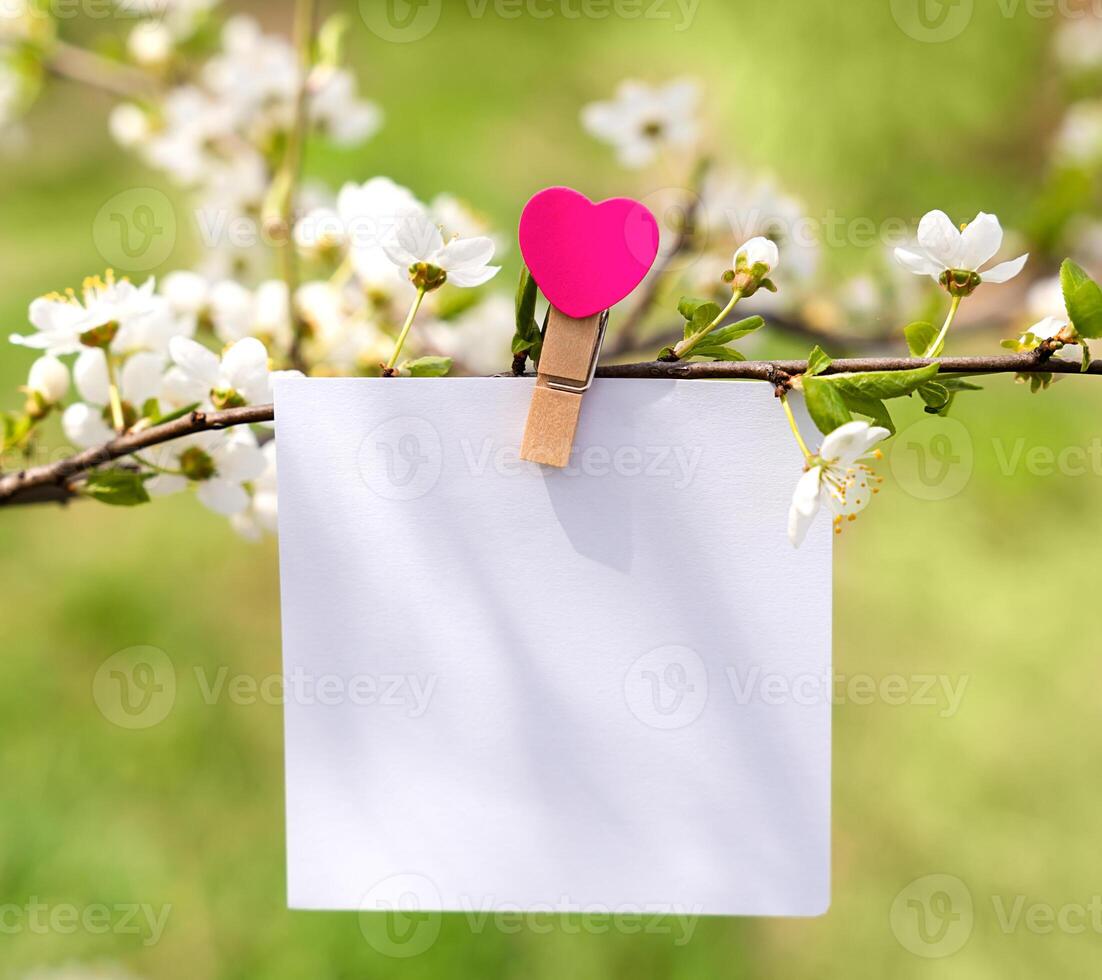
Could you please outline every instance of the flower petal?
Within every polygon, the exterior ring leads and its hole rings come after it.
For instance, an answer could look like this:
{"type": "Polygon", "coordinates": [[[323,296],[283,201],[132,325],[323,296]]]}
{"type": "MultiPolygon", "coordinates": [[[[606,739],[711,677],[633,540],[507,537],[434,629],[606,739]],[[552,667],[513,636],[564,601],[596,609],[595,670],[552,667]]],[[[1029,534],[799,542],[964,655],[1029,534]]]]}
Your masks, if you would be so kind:
{"type": "Polygon", "coordinates": [[[74,384],[80,397],[85,401],[98,406],[107,405],[109,398],[109,381],[105,352],[99,348],[85,348],[74,362],[73,371],[74,384]]]}
{"type": "Polygon", "coordinates": [[[246,509],[249,502],[248,495],[241,485],[219,477],[215,477],[199,484],[197,495],[202,503],[211,510],[225,516],[230,516],[246,509]]]}
{"type": "Polygon", "coordinates": [[[120,388],[123,399],[139,410],[148,399],[155,398],[159,394],[164,378],[165,360],[161,355],[150,352],[142,352],[132,355],[124,364],[120,377],[120,388]]]}
{"type": "Polygon", "coordinates": [[[216,387],[220,379],[220,363],[217,355],[197,342],[185,337],[173,337],[169,344],[169,352],[172,359],[189,379],[201,383],[208,389],[216,387]]]}
{"type": "MultiPolygon", "coordinates": [[[[849,465],[866,453],[870,445],[880,440],[869,441],[872,429],[867,421],[851,421],[840,426],[826,436],[822,442],[819,454],[821,458],[831,464],[838,464],[844,467],[849,465]]],[[[884,429],[877,430],[886,433],[884,429]]]]}
{"type": "Polygon", "coordinates": [[[961,234],[951,220],[943,211],[937,210],[928,213],[921,219],[917,234],[918,242],[932,260],[942,264],[942,269],[956,268],[962,248],[961,234]]]}
{"type": "Polygon", "coordinates": [[[980,212],[974,220],[961,232],[961,250],[958,260],[958,268],[969,270],[978,270],[980,266],[992,258],[1002,245],[1003,231],[996,215],[980,212]]]}
{"type": "Polygon", "coordinates": [[[479,236],[470,238],[456,238],[444,245],[437,257],[439,266],[449,273],[460,270],[478,271],[489,263],[493,257],[494,249],[494,241],[488,237],[479,236]]]}
{"type": "Polygon", "coordinates": [[[493,278],[500,270],[501,266],[487,266],[473,271],[460,270],[449,272],[447,281],[454,286],[468,288],[481,285],[493,278]]]}
{"type": "Polygon", "coordinates": [[[928,275],[937,278],[946,269],[941,264],[934,261],[927,256],[898,246],[893,252],[898,262],[911,272],[920,275],[928,275]]]}
{"type": "Polygon", "coordinates": [[[988,270],[980,272],[981,281],[996,284],[1005,282],[1016,276],[1021,272],[1029,257],[1028,253],[1015,259],[1001,263],[988,270]]]}
{"type": "Polygon", "coordinates": [[[816,466],[806,471],[801,477],[794,492],[788,520],[788,535],[794,547],[799,547],[806,535],[820,506],[820,494],[821,468],[816,466]]]}
{"type": "Polygon", "coordinates": [[[89,448],[108,442],[116,435],[103,419],[100,407],[79,402],[68,406],[62,416],[62,428],[66,438],[74,445],[80,448],[89,448]]]}

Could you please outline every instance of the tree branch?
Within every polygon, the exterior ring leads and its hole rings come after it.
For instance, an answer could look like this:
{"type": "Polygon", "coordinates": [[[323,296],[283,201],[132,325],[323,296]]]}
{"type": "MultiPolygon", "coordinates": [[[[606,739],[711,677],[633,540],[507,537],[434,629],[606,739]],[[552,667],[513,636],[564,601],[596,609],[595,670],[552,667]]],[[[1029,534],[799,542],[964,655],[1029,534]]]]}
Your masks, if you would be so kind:
{"type": "MultiPolygon", "coordinates": [[[[45,502],[63,502],[80,494],[79,479],[92,469],[147,448],[195,433],[274,420],[274,407],[269,404],[207,412],[197,411],[163,424],[138,431],[127,433],[101,446],[88,449],[60,461],[0,476],[0,507],[45,502]]],[[[987,375],[1005,373],[1102,374],[1102,360],[1095,360],[1084,373],[1079,363],[1030,353],[999,356],[931,359],[903,358],[856,358],[835,360],[825,373],[908,370],[937,363],[945,374],[987,375]]],[[[756,380],[774,383],[804,373],[808,362],[801,360],[776,361],[710,362],[651,362],[597,367],[597,378],[732,379],[756,380]]]]}
{"type": "Polygon", "coordinates": [[[57,77],[76,82],[125,99],[138,99],[151,96],[157,89],[157,84],[151,76],[143,71],[63,41],[55,41],[44,63],[46,70],[57,77]]]}

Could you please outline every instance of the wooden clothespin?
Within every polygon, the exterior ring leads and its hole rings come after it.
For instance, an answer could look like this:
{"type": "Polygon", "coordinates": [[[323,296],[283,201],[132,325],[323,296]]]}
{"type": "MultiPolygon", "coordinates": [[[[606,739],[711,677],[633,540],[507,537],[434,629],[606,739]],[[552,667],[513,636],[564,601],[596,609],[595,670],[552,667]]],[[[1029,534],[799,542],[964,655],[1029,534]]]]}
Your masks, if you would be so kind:
{"type": "Polygon", "coordinates": [[[592,383],[608,322],[609,308],[629,294],[644,278],[658,252],[658,227],[654,217],[642,204],[624,197],[595,203],[571,188],[556,187],[543,190],[529,200],[520,219],[520,245],[525,262],[550,305],[534,390],[521,449],[521,458],[561,468],[569,464],[584,395],[592,383]]]}
{"type": "Polygon", "coordinates": [[[571,317],[552,306],[549,313],[536,384],[529,410],[521,451],[521,459],[564,468],[569,463],[584,393],[591,387],[608,320],[608,310],[583,318],[571,317]]]}

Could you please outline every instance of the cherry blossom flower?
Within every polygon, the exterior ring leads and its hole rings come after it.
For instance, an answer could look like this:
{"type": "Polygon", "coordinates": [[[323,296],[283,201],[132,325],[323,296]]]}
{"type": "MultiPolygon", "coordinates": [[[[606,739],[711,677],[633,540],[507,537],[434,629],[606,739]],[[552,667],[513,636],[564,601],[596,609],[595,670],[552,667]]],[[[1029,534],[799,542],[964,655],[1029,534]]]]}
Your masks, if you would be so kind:
{"type": "MultiPolygon", "coordinates": [[[[309,103],[310,118],[328,138],[338,145],[349,146],[361,143],[376,133],[382,124],[383,118],[382,112],[377,105],[358,96],[355,78],[348,69],[328,69],[316,79],[312,74],[311,79],[314,90],[309,103]]],[[[315,74],[319,74],[322,70],[316,70],[315,74]]]]}
{"type": "Polygon", "coordinates": [[[276,442],[272,440],[260,448],[265,460],[265,469],[248,485],[249,500],[246,508],[233,514],[230,519],[231,525],[237,533],[247,540],[259,541],[265,533],[276,534],[277,528],[276,442]]]}
{"type": "Polygon", "coordinates": [[[694,114],[699,97],[699,87],[693,80],[680,79],[655,87],[636,80],[626,80],[620,84],[613,100],[592,103],[583,107],[581,114],[582,125],[593,136],[613,146],[622,165],[632,168],[640,168],[654,161],[663,147],[691,147],[698,140],[698,127],[694,114]]]}
{"type": "Polygon", "coordinates": [[[921,220],[918,231],[918,251],[896,247],[895,256],[904,267],[917,275],[929,275],[955,295],[968,295],[980,282],[1003,283],[1017,275],[1028,260],[1028,253],[985,270],[981,269],[1000,249],[1003,239],[1003,231],[996,216],[982,212],[962,230],[958,229],[944,212],[936,210],[928,213],[921,220]]]}
{"type": "Polygon", "coordinates": [[[832,513],[836,532],[840,532],[843,519],[852,520],[867,506],[876,490],[873,483],[878,481],[865,461],[881,456],[874,447],[891,434],[887,429],[871,426],[865,421],[851,421],[840,426],[824,438],[818,455],[810,457],[794,493],[789,515],[788,535],[793,545],[799,547],[820,508],[825,504],[832,513]]]}
{"type": "Polygon", "coordinates": [[[169,353],[174,365],[165,376],[162,392],[171,404],[178,405],[199,403],[221,409],[252,404],[262,404],[271,401],[270,376],[267,351],[259,339],[247,337],[231,345],[220,356],[192,339],[177,337],[170,342],[169,353]]]}
{"type": "Polygon", "coordinates": [[[513,301],[503,294],[494,293],[453,319],[429,321],[421,325],[421,334],[434,354],[452,357],[475,375],[489,375],[507,370],[511,362],[510,344],[515,330],[515,311],[513,301]]]}
{"type": "Polygon", "coordinates": [[[161,310],[154,293],[155,281],[151,278],[138,288],[125,279],[117,280],[109,272],[105,278],[96,277],[85,280],[81,298],[71,291],[65,295],[55,293],[33,300],[29,310],[29,320],[38,332],[30,335],[11,334],[10,342],[27,347],[44,350],[55,356],[76,353],[87,347],[109,345],[116,351],[139,349],[150,340],[144,331],[149,325],[147,321],[161,310]]]}
{"type": "Polygon", "coordinates": [[[247,337],[255,337],[275,346],[284,347],[290,342],[292,331],[290,309],[286,284],[280,280],[266,280],[253,291],[232,280],[223,280],[212,287],[208,295],[209,312],[216,336],[225,343],[232,343],[247,337]]]}
{"type": "Polygon", "coordinates": [[[336,209],[349,245],[352,265],[358,277],[368,290],[389,291],[400,285],[408,295],[408,287],[403,286],[405,277],[396,271],[385,250],[397,244],[398,225],[403,215],[423,207],[410,190],[383,176],[377,176],[360,185],[349,183],[344,185],[338,195],[336,209]]]}
{"type": "Polygon", "coordinates": [[[244,512],[250,505],[249,484],[263,474],[269,462],[259,447],[255,435],[248,428],[238,427],[230,431],[197,433],[166,444],[157,459],[157,467],[170,472],[160,472],[144,485],[151,496],[165,496],[183,491],[190,483],[195,485],[198,498],[209,509],[226,517],[244,512]]]}
{"type": "MultiPolygon", "coordinates": [[[[107,442],[117,434],[111,424],[109,381],[106,354],[101,348],[83,350],[73,366],[73,382],[82,401],[70,405],[62,415],[62,427],[67,439],[78,447],[87,448],[107,442]]],[[[119,392],[122,403],[122,419],[127,426],[132,425],[141,417],[143,407],[148,400],[156,398],[161,387],[165,366],[164,357],[151,351],[128,356],[119,374],[119,392]]]]}
{"type": "Polygon", "coordinates": [[[399,217],[395,244],[384,246],[385,253],[396,266],[409,270],[411,279],[419,288],[435,289],[446,281],[458,287],[473,287],[484,284],[500,270],[499,266],[489,265],[494,253],[494,242],[488,237],[452,238],[446,244],[439,227],[426,212],[419,209],[406,212],[399,217]]]}
{"type": "Polygon", "coordinates": [[[46,405],[54,405],[61,401],[68,392],[70,384],[69,371],[65,364],[53,356],[46,355],[37,359],[30,368],[26,388],[28,393],[39,398],[46,405]]]}

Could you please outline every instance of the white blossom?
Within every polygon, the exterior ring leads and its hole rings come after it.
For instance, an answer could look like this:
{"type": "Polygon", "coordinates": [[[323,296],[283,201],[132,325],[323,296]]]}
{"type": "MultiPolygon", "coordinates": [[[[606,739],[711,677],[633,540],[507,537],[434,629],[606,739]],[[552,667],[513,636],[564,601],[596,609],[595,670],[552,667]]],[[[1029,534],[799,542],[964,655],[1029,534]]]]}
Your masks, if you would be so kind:
{"type": "Polygon", "coordinates": [[[150,329],[157,331],[166,326],[154,319],[163,309],[154,293],[155,281],[151,278],[138,288],[126,279],[117,280],[109,273],[105,278],[95,277],[86,279],[80,297],[71,291],[65,295],[54,293],[34,300],[30,306],[28,317],[38,333],[27,335],[12,334],[11,343],[45,351],[56,356],[78,352],[86,346],[81,337],[90,331],[111,326],[114,331],[110,349],[118,352],[139,349],[154,342],[154,338],[148,335],[150,329]]]}
{"type": "Polygon", "coordinates": [[[1054,151],[1058,159],[1067,164],[1075,166],[1092,166],[1102,159],[1102,100],[1079,101],[1068,108],[1056,136],[1054,151]]]}
{"type": "Polygon", "coordinates": [[[433,353],[454,358],[475,375],[489,375],[507,370],[511,362],[511,342],[515,329],[515,311],[513,301],[501,293],[494,293],[453,319],[447,321],[431,320],[420,325],[420,332],[430,346],[433,353]]]}
{"type": "Polygon", "coordinates": [[[245,540],[256,541],[260,540],[265,532],[275,535],[277,528],[276,441],[270,440],[261,449],[265,462],[265,470],[251,482],[249,489],[249,500],[246,508],[233,514],[230,519],[231,525],[245,540]]]}
{"type": "Polygon", "coordinates": [[[65,364],[53,356],[46,355],[37,359],[31,366],[26,386],[28,391],[40,397],[45,404],[50,405],[57,404],[66,396],[70,383],[69,371],[65,364]]]}
{"type": "MultiPolygon", "coordinates": [[[[82,401],[69,406],[62,415],[62,427],[67,439],[76,446],[86,448],[104,443],[117,435],[110,423],[111,415],[109,405],[109,377],[105,352],[98,348],[88,348],[80,354],[73,367],[73,382],[82,401]]],[[[164,356],[150,352],[133,354],[126,360],[119,374],[119,391],[125,417],[136,421],[146,401],[158,396],[165,367],[164,356]]]]}
{"type": "Polygon", "coordinates": [[[908,270],[919,275],[928,275],[938,282],[945,272],[961,271],[978,273],[981,282],[1003,283],[1017,275],[1023,268],[1028,258],[1027,254],[985,270],[981,269],[1000,249],[1003,239],[1003,231],[996,216],[982,212],[960,231],[943,211],[936,210],[925,214],[919,225],[917,251],[903,248],[895,248],[895,257],[908,270]]]}
{"type": "Polygon", "coordinates": [[[412,288],[404,275],[396,269],[386,253],[386,248],[397,244],[398,225],[403,215],[422,206],[410,190],[383,176],[377,176],[360,185],[349,183],[344,185],[338,195],[336,210],[344,229],[354,270],[363,285],[369,292],[386,294],[397,293],[398,300],[406,300],[412,288]]]}
{"type": "Polygon", "coordinates": [[[136,63],[149,67],[163,66],[173,54],[175,42],[172,32],[164,22],[156,20],[150,20],[138,24],[131,30],[127,38],[127,51],[136,63]]]}
{"type": "Polygon", "coordinates": [[[242,426],[223,432],[211,431],[193,434],[166,444],[157,458],[157,466],[174,472],[159,473],[144,485],[151,496],[163,496],[183,491],[190,483],[195,485],[198,498],[209,509],[226,517],[244,512],[250,505],[248,485],[263,474],[268,463],[250,429],[242,426]]]}
{"type": "Polygon", "coordinates": [[[280,280],[266,280],[253,291],[232,280],[224,280],[211,287],[208,297],[210,315],[216,336],[225,343],[232,343],[247,337],[257,337],[276,347],[286,347],[291,340],[292,330],[290,309],[286,284],[280,280]]]}
{"type": "Polygon", "coordinates": [[[865,421],[852,421],[842,425],[824,438],[818,455],[810,459],[794,493],[789,514],[788,534],[793,546],[799,547],[820,508],[825,504],[833,514],[836,532],[840,530],[843,519],[851,520],[867,506],[876,490],[873,484],[876,479],[866,461],[880,456],[873,448],[891,434],[887,429],[871,426],[865,421]]]}
{"type": "Polygon", "coordinates": [[[453,238],[445,243],[439,227],[422,209],[406,211],[399,219],[395,244],[385,246],[384,252],[398,268],[408,269],[413,264],[423,263],[446,272],[448,283],[461,287],[473,287],[485,283],[499,271],[501,267],[489,265],[494,253],[494,243],[489,237],[453,238]]]}
{"type": "Polygon", "coordinates": [[[582,125],[593,136],[613,146],[621,163],[626,167],[637,168],[651,164],[664,146],[683,148],[692,146],[698,141],[698,125],[694,114],[700,93],[697,83],[687,79],[680,79],[658,86],[651,86],[638,80],[627,80],[620,83],[613,100],[592,103],[583,107],[581,114],[582,125]]]}
{"type": "Polygon", "coordinates": [[[348,69],[329,69],[317,82],[309,103],[310,118],[335,144],[346,146],[361,143],[375,134],[383,123],[382,112],[377,105],[358,96],[355,78],[348,69]]]}
{"type": "Polygon", "coordinates": [[[734,254],[732,262],[732,268],[737,269],[740,264],[740,259],[751,269],[758,265],[764,266],[764,275],[768,276],[779,263],[779,251],[777,245],[772,241],[764,237],[756,237],[751,239],[738,248],[734,254]]]}
{"type": "Polygon", "coordinates": [[[163,390],[169,402],[175,405],[198,403],[222,408],[250,404],[263,404],[271,401],[270,375],[267,351],[259,339],[248,337],[231,344],[220,356],[192,339],[177,337],[170,342],[169,351],[173,366],[166,375],[163,390]]]}

